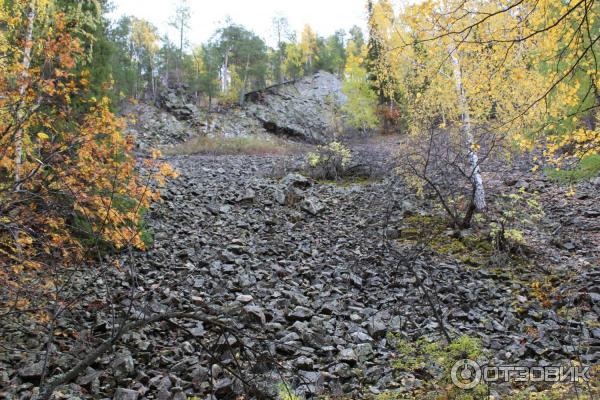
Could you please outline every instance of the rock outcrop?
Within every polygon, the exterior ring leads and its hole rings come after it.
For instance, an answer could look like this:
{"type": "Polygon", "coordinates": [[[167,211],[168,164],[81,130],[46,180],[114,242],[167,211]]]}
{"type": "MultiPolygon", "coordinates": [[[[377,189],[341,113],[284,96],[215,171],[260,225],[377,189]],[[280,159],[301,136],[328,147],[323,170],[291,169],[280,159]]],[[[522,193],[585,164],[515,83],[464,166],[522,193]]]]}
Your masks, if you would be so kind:
{"type": "Polygon", "coordinates": [[[341,89],[341,80],[334,75],[324,71],[320,71],[311,76],[277,85],[262,90],[249,93],[245,96],[247,113],[260,121],[266,130],[272,133],[295,137],[309,142],[318,143],[324,142],[340,129],[339,107],[346,101],[341,89]]]}
{"type": "Polygon", "coordinates": [[[212,112],[207,116],[205,111],[190,102],[186,97],[182,89],[168,89],[161,92],[155,105],[142,103],[125,107],[124,113],[134,117],[128,128],[128,132],[136,137],[140,149],[180,143],[195,135],[221,135],[230,137],[272,133],[311,143],[324,143],[341,130],[342,125],[340,107],[346,99],[342,92],[340,79],[327,72],[321,71],[311,76],[273,86],[247,94],[245,104],[212,112]]]}
{"type": "Polygon", "coordinates": [[[138,149],[144,151],[149,148],[166,145],[171,145],[184,142],[199,131],[188,123],[184,121],[180,121],[176,116],[166,111],[149,104],[140,103],[138,104],[130,104],[124,107],[123,112],[129,119],[126,134],[134,136],[138,149]]]}
{"type": "Polygon", "coordinates": [[[159,107],[167,111],[173,115],[179,120],[184,121],[193,121],[198,119],[199,115],[197,107],[189,101],[185,93],[185,87],[180,87],[178,88],[170,88],[164,91],[159,95],[157,103],[159,107]]]}
{"type": "Polygon", "coordinates": [[[208,124],[203,128],[203,132],[208,135],[221,135],[227,137],[248,136],[246,135],[266,134],[268,133],[261,122],[248,113],[244,108],[237,107],[228,109],[223,112],[214,112],[210,114],[208,124]]]}

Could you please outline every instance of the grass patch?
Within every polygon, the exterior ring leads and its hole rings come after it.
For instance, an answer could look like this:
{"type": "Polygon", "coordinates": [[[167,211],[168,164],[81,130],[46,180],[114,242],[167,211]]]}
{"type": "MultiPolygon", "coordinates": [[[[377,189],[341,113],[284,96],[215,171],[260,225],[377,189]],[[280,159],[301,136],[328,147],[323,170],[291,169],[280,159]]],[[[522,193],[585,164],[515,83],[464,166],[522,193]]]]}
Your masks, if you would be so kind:
{"type": "Polygon", "coordinates": [[[351,177],[343,178],[340,180],[317,180],[317,183],[327,185],[334,185],[339,187],[343,187],[345,188],[358,185],[361,186],[365,186],[376,183],[382,180],[372,178],[364,177],[356,176],[358,177],[351,177]]]}
{"type": "Polygon", "coordinates": [[[278,386],[278,395],[277,400],[301,400],[301,398],[295,394],[293,390],[284,383],[280,383],[278,386]]]}
{"type": "Polygon", "coordinates": [[[205,136],[200,136],[193,138],[187,142],[175,146],[164,150],[165,155],[192,155],[196,154],[215,155],[236,155],[240,154],[253,155],[279,155],[288,154],[299,150],[300,145],[293,144],[274,137],[261,136],[257,135],[252,135],[243,137],[205,136]]]}

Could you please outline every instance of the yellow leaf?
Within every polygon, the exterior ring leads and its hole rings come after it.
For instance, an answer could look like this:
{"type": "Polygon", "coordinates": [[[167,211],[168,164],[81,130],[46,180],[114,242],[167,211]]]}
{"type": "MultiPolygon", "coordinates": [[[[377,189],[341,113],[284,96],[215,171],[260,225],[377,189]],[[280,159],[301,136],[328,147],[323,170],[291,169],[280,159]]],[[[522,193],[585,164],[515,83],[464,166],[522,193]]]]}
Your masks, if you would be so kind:
{"type": "Polygon", "coordinates": [[[30,245],[33,243],[33,239],[29,236],[22,236],[17,239],[17,242],[22,245],[30,245]]]}
{"type": "Polygon", "coordinates": [[[39,132],[37,135],[37,137],[41,140],[49,140],[50,136],[43,132],[39,132]]]}

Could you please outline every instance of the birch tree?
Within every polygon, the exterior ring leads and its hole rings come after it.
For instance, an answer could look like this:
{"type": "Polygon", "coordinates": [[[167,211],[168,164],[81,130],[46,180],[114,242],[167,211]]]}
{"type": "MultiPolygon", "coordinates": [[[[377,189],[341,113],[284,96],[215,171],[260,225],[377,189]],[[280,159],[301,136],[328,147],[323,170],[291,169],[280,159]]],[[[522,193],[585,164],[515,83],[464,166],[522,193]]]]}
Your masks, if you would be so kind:
{"type": "Polygon", "coordinates": [[[306,24],[303,29],[301,33],[301,37],[299,45],[302,53],[302,58],[304,65],[305,73],[309,73],[313,72],[313,66],[318,59],[317,35],[310,26],[311,25],[306,24]]]}
{"type": "Polygon", "coordinates": [[[449,52],[449,56],[453,66],[453,76],[455,83],[461,117],[462,127],[462,131],[467,149],[470,166],[472,170],[470,175],[473,187],[473,203],[475,211],[482,212],[486,209],[485,192],[483,182],[480,170],[479,159],[476,149],[476,145],[472,130],[469,106],[466,96],[465,88],[463,84],[461,69],[459,59],[454,50],[450,47],[449,52]]]}
{"type": "Polygon", "coordinates": [[[23,161],[22,157],[23,149],[23,130],[20,126],[20,122],[23,117],[23,105],[26,92],[29,85],[28,81],[29,75],[29,70],[31,62],[31,54],[33,43],[33,30],[37,12],[37,7],[36,0],[29,1],[29,10],[27,15],[26,32],[24,39],[24,45],[22,63],[22,69],[20,77],[21,81],[19,88],[19,101],[16,110],[18,128],[15,135],[15,168],[14,173],[16,190],[19,191],[21,187],[22,171],[22,165],[23,161]]]}
{"type": "Polygon", "coordinates": [[[367,53],[367,47],[363,44],[358,48],[358,44],[351,40],[347,46],[348,56],[345,68],[342,89],[343,93],[347,96],[347,100],[341,108],[345,113],[349,125],[365,133],[377,126],[379,121],[376,114],[377,100],[377,94],[370,88],[364,63],[367,53]]]}
{"type": "Polygon", "coordinates": [[[433,191],[457,227],[469,227],[474,213],[486,211],[485,176],[480,166],[500,144],[515,140],[517,132],[527,128],[527,118],[521,118],[510,125],[494,128],[497,121],[508,119],[517,112],[517,106],[533,100],[531,87],[540,82],[535,73],[529,68],[531,49],[527,44],[517,45],[523,51],[506,55],[510,45],[501,43],[490,46],[480,46],[469,41],[474,37],[479,37],[489,31],[501,30],[505,21],[497,21],[493,24],[478,26],[460,35],[441,35],[451,30],[461,31],[463,26],[468,26],[476,14],[487,12],[490,5],[480,2],[469,4],[473,17],[469,13],[460,20],[449,18],[451,11],[461,7],[464,1],[450,1],[428,2],[408,7],[393,21],[373,25],[386,27],[384,34],[377,35],[386,61],[375,70],[379,82],[388,82],[386,88],[389,98],[406,98],[405,113],[412,144],[406,151],[407,179],[416,186],[433,191]],[[437,40],[427,40],[435,35],[440,35],[437,40]]]}
{"type": "Polygon", "coordinates": [[[406,7],[397,15],[374,12],[387,3],[381,0],[376,4],[370,4],[372,37],[377,39],[378,60],[386,59],[372,70],[376,82],[390,81],[394,97],[399,94],[407,98],[407,113],[413,144],[406,165],[415,184],[432,189],[457,225],[468,226],[472,212],[485,210],[485,171],[480,166],[491,156],[498,157],[509,148],[532,150],[538,147],[539,163],[548,162],[562,164],[598,154],[600,150],[600,134],[597,111],[600,104],[598,81],[600,77],[596,54],[600,49],[600,5],[594,1],[562,2],[547,0],[511,0],[504,2],[472,0],[433,0],[406,7]],[[462,197],[464,218],[459,222],[455,196],[448,196],[464,178],[470,181],[471,195],[464,192],[462,197]]]}
{"type": "Polygon", "coordinates": [[[538,149],[542,155],[540,163],[568,164],[598,154],[600,150],[600,135],[597,110],[600,106],[598,55],[600,48],[600,4],[595,1],[566,2],[547,0],[474,1],[436,0],[406,8],[400,15],[393,37],[387,43],[391,55],[396,61],[396,66],[418,51],[425,51],[429,56],[438,48],[445,48],[446,57],[437,61],[438,70],[428,72],[436,75],[444,71],[444,64],[459,62],[460,68],[451,72],[462,71],[462,84],[471,112],[471,125],[476,129],[484,127],[500,138],[527,150],[538,149]]]}
{"type": "MultiPolygon", "coordinates": [[[[138,79],[141,78],[142,72],[145,72],[151,87],[153,98],[156,98],[156,82],[155,78],[156,72],[156,59],[159,49],[158,43],[159,39],[156,27],[147,21],[142,19],[132,18],[131,39],[132,51],[138,72],[138,79]]],[[[138,94],[136,90],[136,98],[138,94]]]]}
{"type": "Polygon", "coordinates": [[[174,14],[169,23],[177,32],[179,39],[178,57],[176,67],[177,82],[181,84],[181,70],[184,53],[184,49],[187,44],[186,34],[190,27],[191,11],[187,0],[178,0],[174,14]]]}

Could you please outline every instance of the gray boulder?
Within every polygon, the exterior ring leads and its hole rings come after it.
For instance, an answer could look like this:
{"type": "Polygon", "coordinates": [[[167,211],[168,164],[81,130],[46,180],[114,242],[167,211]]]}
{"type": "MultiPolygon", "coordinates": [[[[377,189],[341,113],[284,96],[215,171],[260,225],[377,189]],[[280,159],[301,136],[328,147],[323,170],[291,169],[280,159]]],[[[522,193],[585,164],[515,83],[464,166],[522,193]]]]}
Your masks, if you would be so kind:
{"type": "Polygon", "coordinates": [[[294,173],[286,175],[281,182],[286,189],[294,188],[298,188],[303,189],[307,188],[311,186],[310,180],[306,177],[300,174],[294,173]]]}

